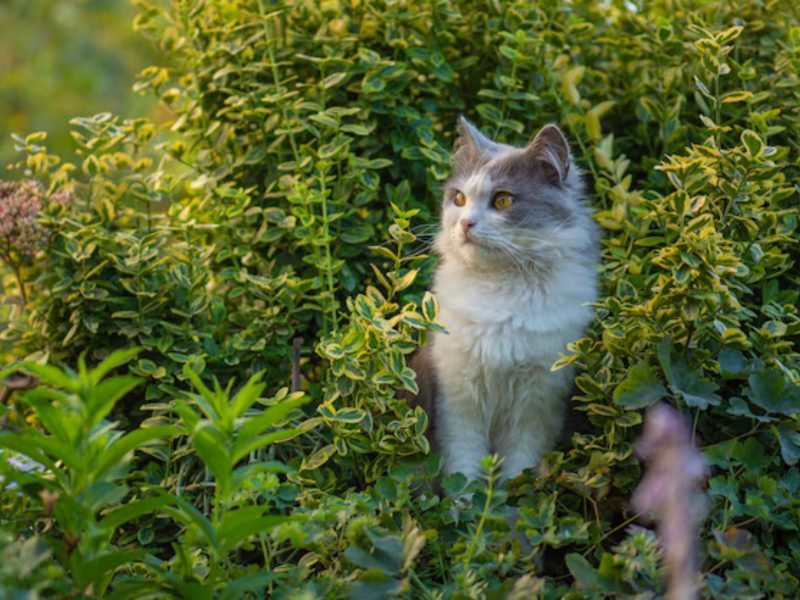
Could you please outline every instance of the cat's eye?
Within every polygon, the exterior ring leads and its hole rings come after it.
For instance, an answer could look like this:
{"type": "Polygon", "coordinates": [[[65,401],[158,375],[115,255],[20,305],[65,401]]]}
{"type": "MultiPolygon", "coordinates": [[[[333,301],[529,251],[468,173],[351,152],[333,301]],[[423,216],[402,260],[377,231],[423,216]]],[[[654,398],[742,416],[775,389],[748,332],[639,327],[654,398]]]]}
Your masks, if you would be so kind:
{"type": "Polygon", "coordinates": [[[460,191],[457,191],[456,193],[453,201],[455,205],[461,207],[465,205],[466,203],[466,198],[464,194],[460,191]]]}
{"type": "Polygon", "coordinates": [[[503,211],[509,208],[514,204],[514,199],[512,195],[506,192],[499,192],[494,195],[492,202],[492,206],[497,210],[503,211]]]}

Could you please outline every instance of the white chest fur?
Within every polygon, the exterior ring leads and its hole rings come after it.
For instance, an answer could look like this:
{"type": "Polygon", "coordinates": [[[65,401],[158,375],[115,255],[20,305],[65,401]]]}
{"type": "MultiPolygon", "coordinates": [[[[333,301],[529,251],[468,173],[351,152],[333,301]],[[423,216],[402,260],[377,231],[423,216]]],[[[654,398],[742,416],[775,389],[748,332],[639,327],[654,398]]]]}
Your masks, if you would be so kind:
{"type": "Polygon", "coordinates": [[[444,262],[437,272],[434,289],[441,306],[440,319],[448,328],[449,334],[437,334],[432,341],[432,355],[440,394],[437,400],[439,419],[438,433],[448,471],[461,471],[472,477],[478,476],[477,466],[484,455],[495,451],[505,457],[504,474],[513,477],[524,468],[534,466],[541,456],[553,443],[562,425],[566,395],[571,385],[571,370],[551,372],[550,367],[570,342],[580,338],[591,317],[590,303],[596,295],[596,275],[592,266],[579,262],[563,264],[541,281],[510,274],[481,275],[444,262]]]}

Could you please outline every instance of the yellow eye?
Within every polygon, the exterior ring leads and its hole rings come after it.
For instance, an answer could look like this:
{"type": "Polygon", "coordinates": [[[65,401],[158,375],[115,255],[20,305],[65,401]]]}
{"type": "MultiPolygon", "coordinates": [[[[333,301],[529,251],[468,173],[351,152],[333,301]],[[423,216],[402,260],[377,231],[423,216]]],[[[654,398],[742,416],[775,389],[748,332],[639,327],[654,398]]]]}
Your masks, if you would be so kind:
{"type": "Polygon", "coordinates": [[[492,204],[495,209],[500,211],[505,210],[511,207],[514,203],[514,199],[512,195],[506,192],[498,192],[493,199],[492,204]]]}
{"type": "Polygon", "coordinates": [[[460,207],[464,206],[466,202],[466,198],[465,196],[462,192],[458,191],[457,191],[453,201],[455,205],[460,207]]]}

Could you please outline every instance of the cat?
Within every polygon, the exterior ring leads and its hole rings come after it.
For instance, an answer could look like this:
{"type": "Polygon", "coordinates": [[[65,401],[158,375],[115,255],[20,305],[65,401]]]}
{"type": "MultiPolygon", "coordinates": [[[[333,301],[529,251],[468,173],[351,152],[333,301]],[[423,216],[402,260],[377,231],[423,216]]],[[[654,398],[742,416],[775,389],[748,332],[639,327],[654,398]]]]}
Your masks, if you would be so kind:
{"type": "Polygon", "coordinates": [[[470,480],[482,476],[481,459],[492,452],[502,456],[500,481],[514,477],[527,468],[535,467],[544,453],[552,449],[562,429],[574,377],[571,368],[549,369],[569,343],[581,337],[593,315],[590,304],[597,299],[599,248],[599,233],[583,196],[582,179],[563,134],[556,125],[545,125],[525,148],[492,141],[462,116],[458,123],[451,176],[444,186],[440,228],[433,244],[440,259],[431,286],[440,306],[439,318],[449,332],[432,334],[428,344],[411,359],[420,390],[415,402],[427,410],[431,424],[429,432],[433,448],[444,455],[444,474],[461,472],[470,480]]]}

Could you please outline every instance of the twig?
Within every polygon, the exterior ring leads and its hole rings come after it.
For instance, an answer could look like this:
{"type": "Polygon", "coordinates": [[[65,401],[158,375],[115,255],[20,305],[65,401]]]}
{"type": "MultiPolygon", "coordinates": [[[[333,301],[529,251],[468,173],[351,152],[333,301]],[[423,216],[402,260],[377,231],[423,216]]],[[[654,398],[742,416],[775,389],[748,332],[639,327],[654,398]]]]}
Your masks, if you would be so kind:
{"type": "Polygon", "coordinates": [[[295,337],[292,342],[291,371],[291,391],[296,392],[301,390],[301,378],[300,363],[302,338],[298,337],[295,337]]]}

